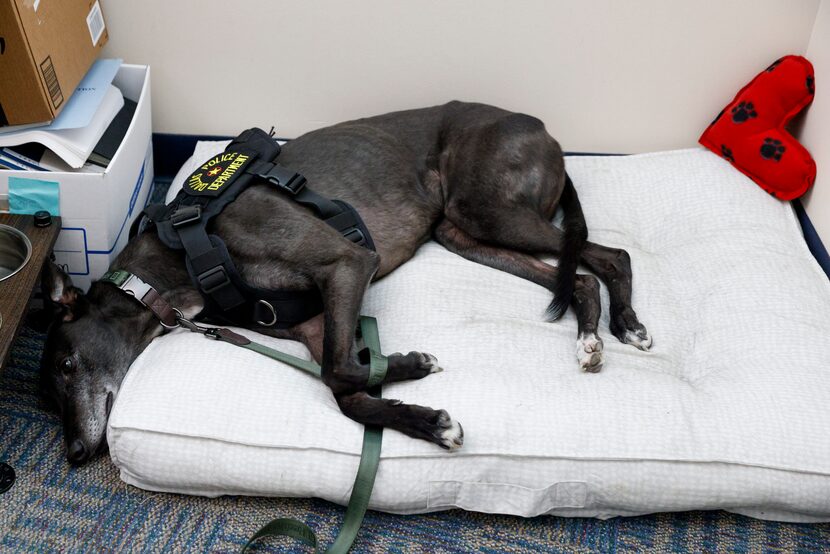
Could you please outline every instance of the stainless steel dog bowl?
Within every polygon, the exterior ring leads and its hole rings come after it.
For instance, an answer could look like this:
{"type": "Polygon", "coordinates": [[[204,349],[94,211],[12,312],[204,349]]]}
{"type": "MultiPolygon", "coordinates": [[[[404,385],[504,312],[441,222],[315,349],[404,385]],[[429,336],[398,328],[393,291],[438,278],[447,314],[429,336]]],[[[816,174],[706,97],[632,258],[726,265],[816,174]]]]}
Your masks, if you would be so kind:
{"type": "Polygon", "coordinates": [[[30,259],[32,248],[31,243],[26,235],[11,226],[0,224],[0,282],[20,271],[30,259]]]}

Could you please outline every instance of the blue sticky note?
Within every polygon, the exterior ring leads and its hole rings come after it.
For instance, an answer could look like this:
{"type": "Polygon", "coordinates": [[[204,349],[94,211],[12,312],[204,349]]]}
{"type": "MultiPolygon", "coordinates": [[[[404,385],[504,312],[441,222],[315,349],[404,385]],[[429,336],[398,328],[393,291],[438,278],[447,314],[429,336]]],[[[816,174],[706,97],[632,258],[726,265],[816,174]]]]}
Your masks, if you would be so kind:
{"type": "Polygon", "coordinates": [[[57,182],[9,176],[8,180],[9,196],[9,212],[15,214],[33,214],[38,211],[45,210],[54,216],[60,216],[60,206],[59,183],[57,182]]]}

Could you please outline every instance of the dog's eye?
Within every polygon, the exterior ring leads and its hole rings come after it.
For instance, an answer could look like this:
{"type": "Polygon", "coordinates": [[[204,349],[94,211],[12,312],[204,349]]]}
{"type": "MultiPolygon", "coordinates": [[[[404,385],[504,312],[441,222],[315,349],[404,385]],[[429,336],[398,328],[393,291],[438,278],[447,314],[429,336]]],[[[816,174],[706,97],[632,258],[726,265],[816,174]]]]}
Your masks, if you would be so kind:
{"type": "Polygon", "coordinates": [[[60,361],[59,367],[63,373],[68,373],[73,370],[74,366],[72,359],[67,357],[60,361]]]}

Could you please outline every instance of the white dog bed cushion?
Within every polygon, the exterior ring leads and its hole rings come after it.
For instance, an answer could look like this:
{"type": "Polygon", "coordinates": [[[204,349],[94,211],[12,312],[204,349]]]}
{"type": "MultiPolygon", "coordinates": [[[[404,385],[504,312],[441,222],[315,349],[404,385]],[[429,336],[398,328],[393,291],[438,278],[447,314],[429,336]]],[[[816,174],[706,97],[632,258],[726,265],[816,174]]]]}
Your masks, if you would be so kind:
{"type": "MultiPolygon", "coordinates": [[[[830,520],[830,285],[804,244],[792,207],[769,196],[718,157],[700,149],[623,157],[568,157],[566,166],[579,192],[593,241],[627,249],[633,261],[634,306],[655,340],[650,353],[620,343],[609,334],[605,291],[600,332],[605,342],[606,364],[599,374],[580,373],[575,356],[576,321],[571,312],[554,324],[542,319],[551,294],[532,283],[461,259],[431,241],[412,260],[368,289],[362,312],[378,318],[384,352],[419,350],[436,354],[445,370],[421,380],[385,386],[383,396],[445,409],[465,426],[465,445],[457,454],[386,430],[371,508],[403,514],[453,508],[529,516],[551,514],[605,517],[663,511],[721,508],[762,518],[798,521],[830,520]]],[[[233,494],[319,497],[346,504],[358,463],[363,428],[341,414],[326,386],[308,375],[251,352],[185,332],[175,332],[154,341],[134,363],[114,404],[108,430],[110,453],[126,482],[145,489],[210,496],[233,494]]],[[[257,336],[255,340],[307,358],[300,344],[257,336]]],[[[203,146],[197,163],[222,145],[203,146]]]]}

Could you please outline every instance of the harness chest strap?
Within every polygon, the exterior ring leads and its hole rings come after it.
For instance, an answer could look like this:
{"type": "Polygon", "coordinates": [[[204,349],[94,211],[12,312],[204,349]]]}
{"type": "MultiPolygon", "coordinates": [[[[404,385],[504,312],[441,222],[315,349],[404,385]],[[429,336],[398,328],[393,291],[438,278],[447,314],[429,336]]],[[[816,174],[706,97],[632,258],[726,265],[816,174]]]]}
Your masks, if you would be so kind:
{"type": "MultiPolygon", "coordinates": [[[[359,531],[372,493],[380,459],[383,427],[365,426],[360,462],[341,528],[334,542],[325,551],[321,551],[314,531],[303,522],[287,518],[277,518],[267,523],[252,536],[242,549],[243,554],[255,543],[267,537],[288,536],[299,540],[321,552],[329,554],[344,554],[349,551],[359,531]]],[[[153,287],[128,271],[114,270],[106,273],[100,280],[114,285],[150,309],[165,329],[170,330],[181,326],[210,338],[245,348],[292,366],[320,378],[322,369],[316,363],[282,352],[252,341],[246,337],[224,328],[203,327],[183,317],[180,311],[165,301],[153,287]]],[[[385,378],[388,367],[388,359],[381,354],[377,321],[374,317],[360,316],[357,338],[369,352],[369,375],[367,381],[368,393],[375,398],[381,398],[381,383],[385,378]]]]}

